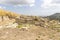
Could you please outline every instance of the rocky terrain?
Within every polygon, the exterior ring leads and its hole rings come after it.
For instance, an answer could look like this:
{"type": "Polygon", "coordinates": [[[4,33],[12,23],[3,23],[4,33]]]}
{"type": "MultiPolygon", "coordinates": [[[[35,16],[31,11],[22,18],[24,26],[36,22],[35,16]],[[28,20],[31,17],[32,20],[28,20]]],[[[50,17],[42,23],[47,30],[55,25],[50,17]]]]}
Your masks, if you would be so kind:
{"type": "Polygon", "coordinates": [[[0,40],[60,40],[60,21],[58,20],[53,20],[55,19],[51,20],[48,18],[43,18],[39,16],[33,16],[21,15],[8,11],[4,10],[0,10],[0,40]]]}
{"type": "Polygon", "coordinates": [[[19,25],[15,22],[16,21],[15,18],[16,17],[19,15],[9,12],[8,12],[4,10],[0,10],[0,28],[7,28],[11,27],[13,28],[19,25]],[[12,27],[12,26],[13,26],[14,27],[12,27]]]}

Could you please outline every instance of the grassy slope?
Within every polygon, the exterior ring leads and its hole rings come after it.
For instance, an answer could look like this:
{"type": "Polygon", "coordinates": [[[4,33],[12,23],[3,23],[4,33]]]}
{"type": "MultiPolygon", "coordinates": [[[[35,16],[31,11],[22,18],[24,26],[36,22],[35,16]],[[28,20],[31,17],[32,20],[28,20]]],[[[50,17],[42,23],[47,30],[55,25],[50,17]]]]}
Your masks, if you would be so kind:
{"type": "Polygon", "coordinates": [[[16,13],[5,10],[0,9],[0,16],[8,16],[15,17],[20,15],[18,14],[16,14],[16,13]]]}

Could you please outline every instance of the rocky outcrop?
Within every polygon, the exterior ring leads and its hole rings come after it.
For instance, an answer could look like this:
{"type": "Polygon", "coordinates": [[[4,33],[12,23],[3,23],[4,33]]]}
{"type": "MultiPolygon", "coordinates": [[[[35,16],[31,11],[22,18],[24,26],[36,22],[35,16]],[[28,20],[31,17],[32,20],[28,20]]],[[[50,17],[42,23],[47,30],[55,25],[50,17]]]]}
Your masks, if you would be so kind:
{"type": "Polygon", "coordinates": [[[17,28],[15,27],[19,25],[15,22],[16,20],[12,18],[11,20],[8,16],[0,16],[0,28],[17,28]]]}
{"type": "Polygon", "coordinates": [[[0,9],[0,28],[6,28],[10,27],[13,28],[17,28],[15,27],[19,25],[15,22],[16,20],[14,19],[20,16],[21,15],[16,14],[13,12],[12,12],[5,10],[0,9]]]}
{"type": "Polygon", "coordinates": [[[2,20],[2,16],[0,16],[0,23],[2,20]]]}
{"type": "Polygon", "coordinates": [[[9,20],[9,17],[7,16],[3,16],[2,20],[3,18],[3,22],[5,20],[9,20]]]}

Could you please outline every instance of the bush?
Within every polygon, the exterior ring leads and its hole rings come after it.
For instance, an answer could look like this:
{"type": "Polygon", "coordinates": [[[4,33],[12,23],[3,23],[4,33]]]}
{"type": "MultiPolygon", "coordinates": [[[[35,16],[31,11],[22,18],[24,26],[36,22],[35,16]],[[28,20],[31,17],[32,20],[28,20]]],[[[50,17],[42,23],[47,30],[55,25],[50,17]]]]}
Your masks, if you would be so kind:
{"type": "Polygon", "coordinates": [[[22,28],[22,25],[18,25],[17,28],[22,28]]]}

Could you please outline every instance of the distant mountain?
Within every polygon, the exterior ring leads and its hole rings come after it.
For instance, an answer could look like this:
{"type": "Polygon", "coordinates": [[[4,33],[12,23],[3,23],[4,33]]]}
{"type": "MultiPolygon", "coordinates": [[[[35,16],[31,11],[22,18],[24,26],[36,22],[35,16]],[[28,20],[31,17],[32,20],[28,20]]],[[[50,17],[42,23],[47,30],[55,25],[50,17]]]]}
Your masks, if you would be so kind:
{"type": "Polygon", "coordinates": [[[56,13],[54,14],[47,17],[48,18],[54,20],[60,20],[60,13],[56,13]]]}

